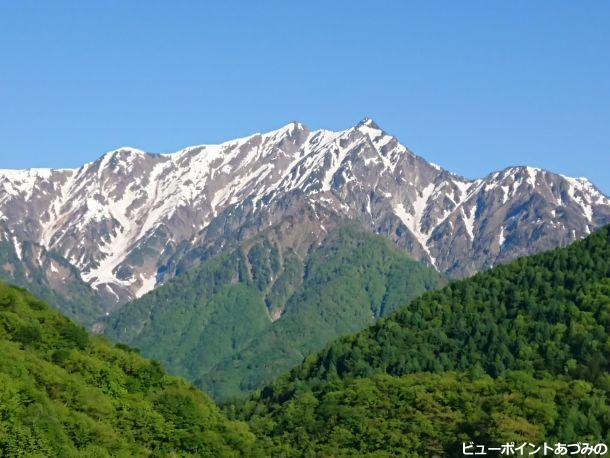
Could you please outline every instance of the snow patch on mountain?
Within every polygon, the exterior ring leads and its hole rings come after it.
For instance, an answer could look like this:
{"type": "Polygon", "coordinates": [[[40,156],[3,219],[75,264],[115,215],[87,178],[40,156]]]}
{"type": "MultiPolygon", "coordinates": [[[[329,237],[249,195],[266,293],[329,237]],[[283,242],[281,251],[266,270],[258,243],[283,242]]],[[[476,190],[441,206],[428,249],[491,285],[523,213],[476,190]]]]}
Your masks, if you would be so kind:
{"type": "Polygon", "coordinates": [[[149,292],[155,288],[156,282],[156,275],[141,275],[140,277],[142,284],[135,293],[135,297],[138,298],[149,292]]]}

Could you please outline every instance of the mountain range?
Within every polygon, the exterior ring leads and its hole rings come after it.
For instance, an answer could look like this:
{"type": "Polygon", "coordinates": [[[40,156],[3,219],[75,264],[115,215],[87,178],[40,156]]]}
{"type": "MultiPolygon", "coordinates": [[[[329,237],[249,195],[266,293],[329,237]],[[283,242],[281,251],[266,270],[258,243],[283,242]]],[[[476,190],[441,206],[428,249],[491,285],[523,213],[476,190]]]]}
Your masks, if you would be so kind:
{"type": "Polygon", "coordinates": [[[319,244],[330,231],[351,219],[370,232],[382,235],[412,257],[451,277],[464,277],[515,258],[567,244],[610,222],[610,200],[586,179],[568,177],[532,167],[510,167],[475,180],[463,178],[417,156],[368,118],[345,131],[311,130],[297,121],[266,134],[257,134],[216,145],[193,146],[172,154],[152,154],[131,148],[120,148],[76,169],[0,170],[0,239],[3,249],[1,272],[4,279],[57,290],[73,301],[84,298],[91,307],[77,313],[62,300],[47,299],[87,325],[99,322],[99,318],[225,250],[232,249],[270,227],[287,223],[302,232],[303,249],[319,244]],[[27,257],[28,266],[17,265],[27,257]]]}

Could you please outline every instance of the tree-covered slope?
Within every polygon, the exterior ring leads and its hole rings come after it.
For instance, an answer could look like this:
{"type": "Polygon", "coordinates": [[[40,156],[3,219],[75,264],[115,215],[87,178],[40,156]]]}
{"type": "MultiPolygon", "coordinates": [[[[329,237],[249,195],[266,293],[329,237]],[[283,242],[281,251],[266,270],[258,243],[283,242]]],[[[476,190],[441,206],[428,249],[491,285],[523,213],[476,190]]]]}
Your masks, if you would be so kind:
{"type": "Polygon", "coordinates": [[[141,349],[145,355],[162,361],[170,371],[183,375],[221,400],[240,396],[269,382],[276,376],[301,362],[304,356],[319,349],[339,335],[360,330],[426,291],[438,287],[441,282],[439,274],[421,264],[411,260],[380,236],[371,235],[351,224],[331,232],[320,246],[313,248],[302,257],[293,249],[278,242],[271,231],[244,244],[237,250],[214,257],[198,268],[181,275],[140,299],[127,305],[111,317],[106,332],[110,337],[141,349]]]}
{"type": "Polygon", "coordinates": [[[463,456],[461,444],[470,442],[491,447],[513,442],[518,446],[524,443],[544,444],[588,442],[594,444],[610,441],[610,409],[607,392],[581,380],[537,379],[525,371],[509,372],[497,378],[454,372],[412,374],[398,377],[384,374],[337,382],[327,389],[317,392],[300,389],[283,402],[264,406],[253,402],[241,407],[240,414],[249,419],[252,431],[257,434],[262,446],[270,456],[365,456],[390,457],[463,456]]]}
{"type": "MultiPolygon", "coordinates": [[[[88,335],[85,331],[20,288],[0,284],[0,456],[460,456],[463,441],[490,446],[505,443],[610,442],[609,368],[610,302],[610,230],[606,228],[571,246],[517,261],[423,295],[366,330],[337,340],[244,403],[226,407],[229,416],[248,421],[250,426],[227,418],[204,393],[165,373],[158,364],[144,359],[132,350],[88,335]]],[[[383,315],[399,305],[410,291],[404,283],[410,267],[427,278],[418,264],[404,264],[394,250],[385,251],[378,238],[368,239],[352,226],[334,233],[306,259],[301,280],[289,281],[282,318],[264,326],[262,334],[272,331],[280,348],[288,348],[280,337],[290,336],[297,346],[308,330],[295,331],[300,323],[332,328],[344,317],[358,316],[359,308],[341,310],[347,296],[366,303],[371,314],[383,315]],[[292,303],[307,306],[286,329],[274,327],[291,313],[292,303]]],[[[243,303],[248,310],[275,310],[259,287],[287,270],[273,265],[273,245],[261,239],[241,254],[249,261],[235,272],[219,256],[217,270],[188,272],[215,292],[205,303],[214,301],[204,323],[226,322],[227,316],[241,315],[243,303]]],[[[206,337],[210,353],[229,344],[219,325],[206,337]]],[[[260,337],[243,336],[244,348],[258,348],[260,337]]],[[[167,291],[169,304],[180,288],[167,291]]],[[[279,265],[285,266],[285,253],[278,253],[279,265]]]]}
{"type": "Polygon", "coordinates": [[[125,456],[237,456],[256,453],[253,436],[244,424],[227,420],[210,399],[183,380],[168,376],[159,364],[145,359],[132,350],[115,347],[103,338],[89,336],[87,332],[24,290],[0,283],[0,456],[125,456]]]}
{"type": "Polygon", "coordinates": [[[476,367],[494,376],[513,369],[569,375],[607,385],[610,351],[610,228],[606,227],[583,240],[564,248],[521,259],[421,296],[388,318],[361,332],[338,340],[294,370],[286,380],[314,381],[337,376],[341,378],[366,376],[381,372],[397,375],[422,371],[467,370],[476,367]]]}
{"type": "Polygon", "coordinates": [[[324,455],[351,449],[397,454],[429,455],[432,448],[457,456],[456,443],[470,440],[485,444],[515,441],[606,441],[610,440],[610,411],[608,400],[610,389],[610,230],[609,226],[570,246],[518,260],[425,294],[366,330],[337,340],[261,391],[238,409],[238,414],[249,420],[261,437],[270,436],[275,446],[301,452],[316,450],[324,455]]]}

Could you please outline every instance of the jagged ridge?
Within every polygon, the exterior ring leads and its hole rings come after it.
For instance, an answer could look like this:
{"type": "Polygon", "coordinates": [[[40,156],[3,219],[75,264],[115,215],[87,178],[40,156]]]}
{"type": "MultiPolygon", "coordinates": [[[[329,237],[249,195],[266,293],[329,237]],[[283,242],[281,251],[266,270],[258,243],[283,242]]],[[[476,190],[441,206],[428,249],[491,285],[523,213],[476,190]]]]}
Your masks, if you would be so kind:
{"type": "Polygon", "coordinates": [[[369,119],[345,131],[312,130],[297,122],[268,133],[253,135],[217,145],[193,146],[172,154],[151,154],[131,148],[119,148],[78,169],[58,170],[41,169],[0,171],[0,217],[7,229],[0,231],[0,239],[12,242],[18,255],[24,241],[33,242],[63,257],[80,271],[83,279],[111,302],[122,303],[149,292],[157,283],[173,273],[172,266],[194,258],[193,249],[238,237],[242,227],[257,219],[260,228],[276,223],[294,207],[311,206],[319,215],[319,229],[322,234],[332,218],[356,219],[371,231],[385,235],[411,255],[453,276],[463,276],[519,256],[570,243],[610,221],[610,200],[585,179],[573,179],[532,167],[512,167],[473,181],[451,173],[414,154],[369,119]]]}

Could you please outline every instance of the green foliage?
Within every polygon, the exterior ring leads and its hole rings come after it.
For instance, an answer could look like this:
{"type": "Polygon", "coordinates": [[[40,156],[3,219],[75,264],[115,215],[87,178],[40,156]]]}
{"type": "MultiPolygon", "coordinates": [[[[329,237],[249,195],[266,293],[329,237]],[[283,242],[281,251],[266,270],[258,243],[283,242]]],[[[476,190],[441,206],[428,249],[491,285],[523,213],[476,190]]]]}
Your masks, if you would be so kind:
{"type": "Polygon", "coordinates": [[[457,443],[469,440],[487,444],[511,441],[609,441],[610,419],[608,396],[610,389],[610,227],[606,228],[566,248],[524,258],[426,294],[362,332],[339,339],[263,389],[244,405],[227,407],[228,411],[250,421],[254,431],[279,453],[332,456],[380,452],[374,456],[405,456],[458,455],[457,443]]]}
{"type": "Polygon", "coordinates": [[[161,360],[170,371],[185,376],[220,400],[242,397],[251,390],[261,387],[286,370],[300,363],[305,355],[318,350],[339,335],[360,330],[426,291],[438,287],[441,281],[438,273],[410,259],[381,237],[370,234],[355,226],[349,225],[333,232],[302,261],[292,249],[284,249],[274,241],[273,232],[249,241],[236,250],[210,259],[199,268],[185,273],[138,300],[125,306],[111,317],[106,334],[114,340],[125,342],[140,349],[144,355],[161,360]]]}
{"type": "Polygon", "coordinates": [[[581,381],[539,380],[524,372],[510,372],[496,379],[486,376],[478,378],[464,373],[445,372],[436,374],[416,374],[399,377],[386,375],[340,382],[319,393],[302,388],[281,405],[267,405],[264,409],[254,401],[242,406],[242,414],[249,418],[252,429],[262,440],[268,453],[274,456],[462,456],[461,443],[470,441],[492,447],[509,442],[553,443],[585,441],[595,443],[610,439],[608,430],[610,411],[605,392],[581,381]]]}
{"type": "Polygon", "coordinates": [[[141,358],[136,352],[116,347],[103,338],[89,336],[83,328],[76,325],[22,289],[0,283],[0,456],[223,456],[256,455],[255,440],[244,424],[227,420],[209,398],[182,380],[167,375],[159,363],[141,358]]]}
{"type": "Polygon", "coordinates": [[[340,339],[293,371],[287,379],[294,383],[301,379],[311,383],[337,375],[342,378],[369,376],[381,372],[398,375],[424,371],[469,370],[475,365],[494,377],[508,370],[523,370],[539,373],[549,373],[585,379],[597,384],[604,385],[609,365],[610,343],[610,229],[606,227],[582,241],[568,247],[521,259],[425,294],[363,332],[340,339]]]}
{"type": "Polygon", "coordinates": [[[124,333],[136,331],[159,345],[171,361],[188,361],[208,366],[201,384],[231,395],[251,389],[311,351],[337,334],[353,331],[399,308],[366,330],[340,338],[244,402],[225,405],[225,416],[205,394],[183,381],[167,375],[159,363],[143,359],[133,348],[94,337],[20,288],[0,285],[0,456],[460,456],[462,442],[493,445],[509,442],[610,442],[610,228],[606,228],[569,247],[525,258],[414,298],[418,291],[436,287],[439,278],[390,248],[385,241],[348,226],[334,233],[303,262],[263,239],[213,259],[175,282],[152,293],[156,307],[143,307],[153,302],[136,301],[126,317],[152,316],[148,321],[117,321],[124,333]],[[272,323],[266,316],[272,296],[285,303],[283,317],[272,323]],[[232,371],[215,362],[226,348],[231,348],[232,371]]]}

